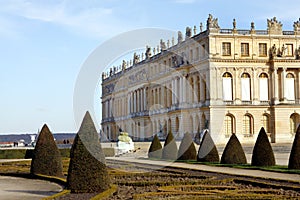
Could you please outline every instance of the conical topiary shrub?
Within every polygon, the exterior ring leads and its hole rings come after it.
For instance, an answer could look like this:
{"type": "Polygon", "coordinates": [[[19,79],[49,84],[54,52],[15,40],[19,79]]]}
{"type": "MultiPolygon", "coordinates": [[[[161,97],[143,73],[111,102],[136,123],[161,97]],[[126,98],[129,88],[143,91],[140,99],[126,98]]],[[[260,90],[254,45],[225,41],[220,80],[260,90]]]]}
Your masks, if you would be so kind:
{"type": "Polygon", "coordinates": [[[208,132],[209,131],[206,131],[203,136],[203,138],[200,145],[197,157],[197,161],[202,162],[219,162],[219,155],[216,147],[213,140],[208,132]]]}
{"type": "Polygon", "coordinates": [[[289,160],[288,168],[291,169],[300,169],[300,124],[297,129],[293,144],[290,155],[289,160]]]}
{"type": "Polygon", "coordinates": [[[49,176],[53,176],[62,177],[63,175],[63,167],[60,152],[54,140],[54,138],[52,134],[46,124],[42,127],[42,128],[41,132],[39,134],[34,151],[33,152],[31,164],[31,168],[30,170],[31,174],[40,174],[49,176]]]}
{"type": "Polygon", "coordinates": [[[185,133],[183,138],[180,144],[178,152],[178,160],[195,160],[197,159],[197,155],[195,146],[193,142],[193,140],[190,134],[189,133],[185,133]]]}
{"type": "Polygon", "coordinates": [[[267,135],[264,128],[262,127],[257,138],[253,151],[251,165],[256,166],[274,166],[275,164],[275,159],[274,154],[267,135]]]}
{"type": "Polygon", "coordinates": [[[148,157],[151,158],[161,159],[162,155],[162,146],[158,137],[157,134],[156,134],[153,139],[148,152],[148,157]]]}
{"type": "Polygon", "coordinates": [[[67,184],[67,188],[73,193],[86,193],[101,192],[109,188],[110,184],[110,180],[108,174],[104,154],[100,144],[98,135],[90,114],[87,112],[85,115],[80,128],[74,140],[70,153],[70,162],[68,171],[67,184]]]}
{"type": "Polygon", "coordinates": [[[221,159],[221,164],[247,164],[247,160],[243,149],[240,142],[239,141],[235,134],[232,134],[223,152],[221,159]]]}
{"type": "Polygon", "coordinates": [[[176,160],[177,158],[178,151],[177,146],[173,135],[170,131],[167,136],[165,141],[162,155],[162,159],[169,160],[176,160]]]}

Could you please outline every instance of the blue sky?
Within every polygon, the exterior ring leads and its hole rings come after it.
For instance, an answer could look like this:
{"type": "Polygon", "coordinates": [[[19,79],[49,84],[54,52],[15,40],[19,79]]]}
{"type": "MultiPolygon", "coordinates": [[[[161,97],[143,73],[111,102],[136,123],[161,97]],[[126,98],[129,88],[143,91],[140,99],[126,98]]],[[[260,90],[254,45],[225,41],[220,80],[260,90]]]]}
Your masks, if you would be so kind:
{"type": "MultiPolygon", "coordinates": [[[[94,49],[107,40],[119,34],[136,29],[154,27],[184,32],[186,26],[198,26],[201,21],[204,25],[209,13],[218,18],[220,28],[232,28],[232,18],[237,19],[237,28],[249,30],[250,24],[254,20],[256,29],[266,29],[266,20],[275,16],[282,22],[284,30],[292,30],[293,22],[299,19],[299,13],[300,1],[287,1],[277,0],[271,1],[195,0],[167,0],[163,1],[155,0],[151,1],[125,0],[92,0],[88,1],[70,0],[33,1],[17,0],[0,0],[1,4],[0,11],[0,116],[0,133],[29,133],[36,132],[46,122],[53,132],[76,132],[79,126],[74,122],[73,103],[73,96],[74,88],[78,74],[84,62],[94,49]]],[[[99,124],[101,119],[99,106],[95,106],[97,113],[94,120],[99,124]]],[[[95,105],[101,104],[96,94],[95,105]]]]}

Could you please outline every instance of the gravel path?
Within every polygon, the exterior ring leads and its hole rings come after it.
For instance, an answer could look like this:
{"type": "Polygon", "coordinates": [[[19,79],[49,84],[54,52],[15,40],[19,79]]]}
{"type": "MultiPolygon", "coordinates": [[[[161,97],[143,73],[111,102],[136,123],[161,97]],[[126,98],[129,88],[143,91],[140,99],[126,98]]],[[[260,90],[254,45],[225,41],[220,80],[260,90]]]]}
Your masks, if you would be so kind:
{"type": "Polygon", "coordinates": [[[45,197],[50,196],[59,192],[62,191],[62,187],[60,185],[46,181],[33,179],[20,178],[18,177],[0,176],[0,199],[11,200],[21,199],[24,200],[39,200],[45,197]]]}

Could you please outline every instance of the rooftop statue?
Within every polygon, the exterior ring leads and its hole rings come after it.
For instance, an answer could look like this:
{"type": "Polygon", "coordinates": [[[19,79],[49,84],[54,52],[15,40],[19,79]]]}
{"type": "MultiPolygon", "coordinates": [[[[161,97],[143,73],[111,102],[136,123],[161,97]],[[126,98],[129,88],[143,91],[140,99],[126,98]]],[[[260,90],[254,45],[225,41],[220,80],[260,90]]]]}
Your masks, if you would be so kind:
{"type": "Polygon", "coordinates": [[[146,47],[146,51],[145,55],[146,59],[150,58],[151,56],[151,47],[147,46],[146,47]]]}
{"type": "Polygon", "coordinates": [[[213,29],[211,28],[219,29],[220,28],[218,24],[218,18],[213,18],[213,17],[210,13],[209,16],[207,20],[207,29],[213,29]]]}
{"type": "Polygon", "coordinates": [[[192,37],[191,36],[191,28],[190,27],[186,27],[186,38],[192,37]]]}
{"type": "Polygon", "coordinates": [[[134,65],[138,63],[140,60],[140,56],[135,53],[134,54],[133,59],[133,63],[134,65]]]}
{"type": "Polygon", "coordinates": [[[125,70],[127,66],[127,64],[125,60],[123,60],[122,63],[122,70],[125,70]]]}
{"type": "Polygon", "coordinates": [[[178,31],[178,43],[181,43],[183,40],[182,32],[180,31],[178,31]]]}
{"type": "Polygon", "coordinates": [[[164,43],[162,39],[161,38],[160,43],[161,51],[168,49],[167,48],[165,42],[164,43]]]}

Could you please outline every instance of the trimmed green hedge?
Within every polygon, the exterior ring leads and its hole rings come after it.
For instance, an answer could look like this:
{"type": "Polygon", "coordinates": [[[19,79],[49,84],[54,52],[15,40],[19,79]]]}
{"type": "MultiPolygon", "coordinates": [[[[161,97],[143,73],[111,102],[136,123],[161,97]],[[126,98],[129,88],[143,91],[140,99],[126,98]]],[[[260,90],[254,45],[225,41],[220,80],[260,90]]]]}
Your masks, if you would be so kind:
{"type": "MultiPolygon", "coordinates": [[[[33,150],[35,149],[0,149],[0,159],[31,159],[33,154],[33,150]]],[[[106,157],[111,157],[115,155],[115,151],[114,148],[103,148],[103,151],[106,157]]],[[[59,149],[62,158],[69,158],[70,156],[70,149],[68,148],[59,149]]]]}

